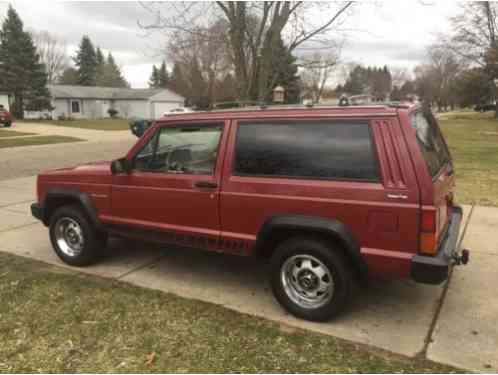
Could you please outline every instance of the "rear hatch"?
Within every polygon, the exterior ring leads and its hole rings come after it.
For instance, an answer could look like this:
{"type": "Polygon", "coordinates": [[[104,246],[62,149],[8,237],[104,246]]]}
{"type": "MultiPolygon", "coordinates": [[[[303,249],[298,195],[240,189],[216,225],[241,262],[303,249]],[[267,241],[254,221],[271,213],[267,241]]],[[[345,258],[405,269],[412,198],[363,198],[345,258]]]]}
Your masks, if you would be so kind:
{"type": "Polygon", "coordinates": [[[449,150],[439,127],[436,119],[430,110],[420,110],[411,114],[411,125],[416,131],[417,142],[421,151],[433,183],[435,216],[435,228],[436,236],[438,243],[442,238],[444,233],[448,226],[453,200],[453,191],[455,183],[452,159],[449,150]]]}

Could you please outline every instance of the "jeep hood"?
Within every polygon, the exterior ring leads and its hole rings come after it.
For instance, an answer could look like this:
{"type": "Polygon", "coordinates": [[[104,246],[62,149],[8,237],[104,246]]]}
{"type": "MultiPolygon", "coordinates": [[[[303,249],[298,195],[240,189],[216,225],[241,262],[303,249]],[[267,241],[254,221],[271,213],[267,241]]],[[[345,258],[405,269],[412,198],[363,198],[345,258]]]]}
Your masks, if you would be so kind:
{"type": "Polygon", "coordinates": [[[69,182],[79,182],[104,183],[109,183],[112,175],[110,166],[112,162],[108,161],[98,161],[80,165],[45,171],[41,172],[39,176],[41,179],[62,181],[69,182]]]}

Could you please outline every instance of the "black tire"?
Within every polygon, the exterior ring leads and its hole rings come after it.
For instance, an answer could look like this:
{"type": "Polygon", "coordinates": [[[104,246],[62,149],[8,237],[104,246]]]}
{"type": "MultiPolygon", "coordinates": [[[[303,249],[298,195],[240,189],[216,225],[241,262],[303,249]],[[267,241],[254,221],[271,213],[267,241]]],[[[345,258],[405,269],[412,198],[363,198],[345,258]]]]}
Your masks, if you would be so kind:
{"type": "Polygon", "coordinates": [[[69,205],[58,208],[53,214],[50,219],[49,229],[51,242],[55,252],[62,261],[68,265],[80,267],[90,265],[96,262],[102,254],[106,244],[108,234],[97,231],[82,210],[78,205],[69,205]],[[65,251],[61,248],[58,242],[56,233],[57,227],[60,227],[62,221],[71,221],[72,219],[79,227],[81,236],[83,239],[83,244],[77,253],[70,255],[67,250],[65,251]]]}
{"type": "Polygon", "coordinates": [[[319,238],[307,237],[296,237],[285,241],[277,246],[271,260],[271,284],[274,295],[280,304],[288,311],[295,316],[306,320],[315,321],[325,321],[329,320],[338,314],[347,304],[350,299],[354,280],[353,271],[349,263],[345,258],[341,250],[326,241],[319,238]],[[316,307],[304,307],[295,302],[290,296],[289,287],[290,283],[287,281],[287,290],[284,284],[284,276],[281,274],[287,260],[292,264],[291,258],[298,255],[307,255],[319,261],[328,269],[333,281],[333,292],[324,294],[330,294],[331,296],[323,305],[316,307]]]}

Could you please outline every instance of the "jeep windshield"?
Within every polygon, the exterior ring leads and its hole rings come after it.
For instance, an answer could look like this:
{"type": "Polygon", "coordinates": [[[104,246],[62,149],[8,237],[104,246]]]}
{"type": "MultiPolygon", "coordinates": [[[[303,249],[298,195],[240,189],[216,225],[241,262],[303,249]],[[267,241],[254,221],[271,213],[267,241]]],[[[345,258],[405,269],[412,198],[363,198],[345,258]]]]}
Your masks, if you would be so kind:
{"type": "Polygon", "coordinates": [[[423,110],[415,112],[411,116],[411,126],[415,129],[417,142],[422,153],[430,174],[433,179],[439,174],[443,167],[449,163],[451,164],[451,157],[443,138],[434,116],[430,110],[423,110]]]}

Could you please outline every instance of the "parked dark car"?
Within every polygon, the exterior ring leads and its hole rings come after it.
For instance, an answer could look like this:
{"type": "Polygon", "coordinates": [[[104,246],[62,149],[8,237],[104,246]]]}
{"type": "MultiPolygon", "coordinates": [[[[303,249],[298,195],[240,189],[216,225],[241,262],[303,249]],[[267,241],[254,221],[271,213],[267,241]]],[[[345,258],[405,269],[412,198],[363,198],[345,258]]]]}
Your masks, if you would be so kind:
{"type": "Polygon", "coordinates": [[[474,110],[479,112],[494,111],[496,110],[496,105],[494,104],[479,104],[474,107],[474,110]]]}
{"type": "Polygon", "coordinates": [[[153,124],[153,121],[144,119],[131,119],[129,123],[131,132],[136,136],[139,138],[143,135],[148,128],[153,124]]]}
{"type": "Polygon", "coordinates": [[[37,182],[37,202],[31,206],[33,215],[48,226],[53,249],[63,261],[73,266],[84,266],[98,261],[109,235],[139,238],[243,256],[257,255],[271,260],[271,288],[279,303],[293,314],[304,319],[323,321],[335,316],[346,304],[350,298],[355,280],[369,278],[412,279],[420,283],[438,284],[446,280],[452,264],[467,263],[469,252],[457,250],[457,239],[462,219],[462,210],[454,201],[455,174],[451,155],[433,113],[416,106],[371,105],[335,107],[260,107],[173,115],[161,118],[139,139],[126,156],[118,160],[49,171],[39,175],[37,182]]]}

